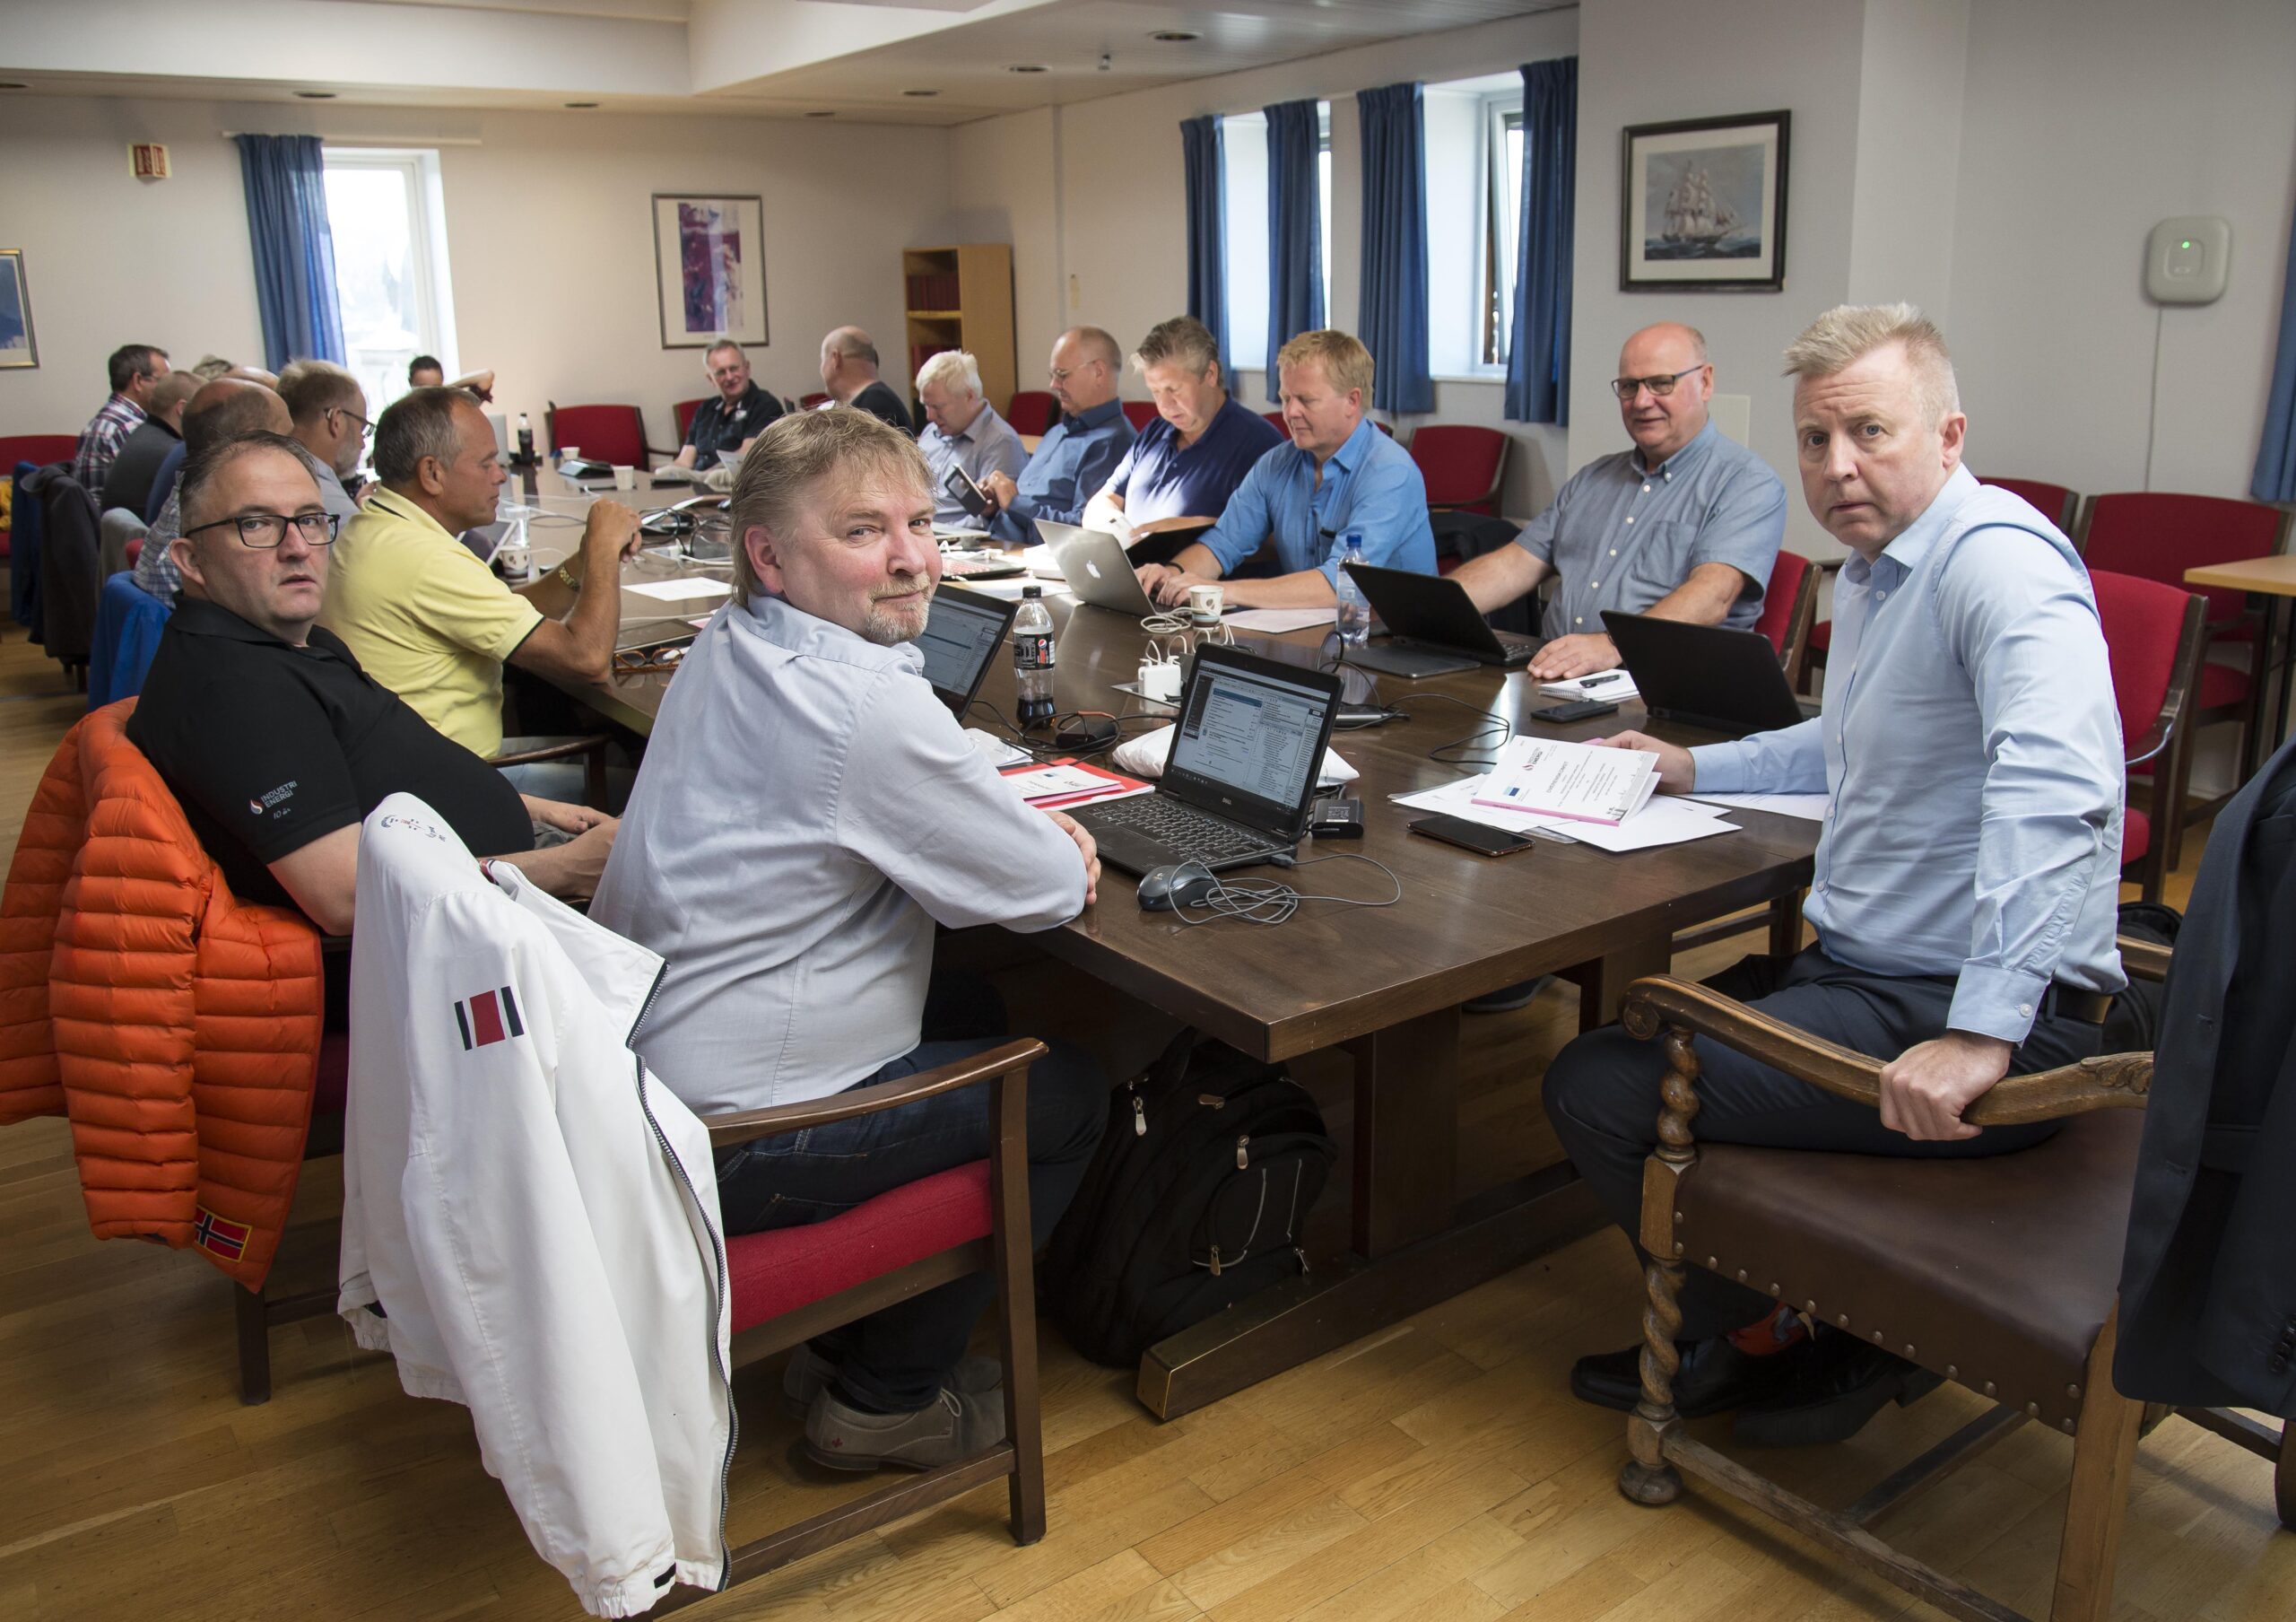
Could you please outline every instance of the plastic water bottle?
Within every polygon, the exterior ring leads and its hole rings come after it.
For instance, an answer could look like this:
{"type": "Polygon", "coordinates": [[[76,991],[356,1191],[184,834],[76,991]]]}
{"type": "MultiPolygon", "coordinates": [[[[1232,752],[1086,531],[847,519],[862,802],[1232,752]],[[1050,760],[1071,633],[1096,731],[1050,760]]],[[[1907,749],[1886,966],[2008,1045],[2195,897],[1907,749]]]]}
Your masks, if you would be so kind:
{"type": "Polygon", "coordinates": [[[1039,585],[1024,586],[1022,602],[1013,624],[1013,648],[1018,701],[1018,722],[1023,731],[1049,721],[1056,713],[1057,642],[1053,622],[1039,585]]]}
{"type": "Polygon", "coordinates": [[[1344,533],[1342,562],[1335,587],[1336,601],[1335,627],[1342,644],[1348,646],[1362,646],[1369,639],[1372,610],[1360,586],[1348,571],[1346,564],[1364,562],[1361,531],[1351,529],[1344,533]]]}

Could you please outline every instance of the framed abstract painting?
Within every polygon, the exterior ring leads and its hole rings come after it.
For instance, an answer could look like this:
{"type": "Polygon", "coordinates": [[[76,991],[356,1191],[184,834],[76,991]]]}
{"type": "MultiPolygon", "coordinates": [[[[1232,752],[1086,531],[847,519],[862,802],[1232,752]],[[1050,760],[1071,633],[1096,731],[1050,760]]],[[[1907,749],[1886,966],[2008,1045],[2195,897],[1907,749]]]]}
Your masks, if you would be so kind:
{"type": "Polygon", "coordinates": [[[657,194],[652,196],[662,339],[664,348],[702,348],[722,337],[746,344],[769,342],[762,235],[762,209],[761,197],[657,194]]]}
{"type": "Polygon", "coordinates": [[[1620,290],[1781,291],[1784,284],[1790,113],[1780,110],[1749,115],[1630,126],[1623,130],[1620,290]]]}
{"type": "Polygon", "coordinates": [[[36,341],[22,249],[0,250],[0,369],[33,369],[39,366],[36,341]]]}

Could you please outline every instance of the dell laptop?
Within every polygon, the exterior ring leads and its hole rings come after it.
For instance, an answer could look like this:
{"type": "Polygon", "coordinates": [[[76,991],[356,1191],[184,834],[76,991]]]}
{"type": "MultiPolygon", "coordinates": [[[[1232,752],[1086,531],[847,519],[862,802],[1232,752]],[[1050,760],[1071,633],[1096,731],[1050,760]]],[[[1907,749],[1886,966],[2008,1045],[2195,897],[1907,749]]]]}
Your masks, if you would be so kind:
{"type": "Polygon", "coordinates": [[[1338,676],[1222,646],[1205,644],[1195,652],[1163,774],[1154,794],[1076,807],[1069,813],[1092,833],[1104,863],[1137,876],[1166,864],[1189,862],[1214,871],[1260,862],[1294,849],[1306,830],[1342,689],[1338,676]]]}
{"type": "Polygon", "coordinates": [[[925,629],[916,641],[924,654],[924,675],[938,697],[960,718],[968,711],[1017,613],[1018,603],[951,585],[944,579],[933,596],[925,629]]]}
{"type": "Polygon", "coordinates": [[[1651,718],[1735,737],[1794,726],[1817,713],[1816,706],[1797,698],[1787,680],[1775,647],[1762,633],[1605,610],[1601,616],[1651,718]]]}
{"type": "Polygon", "coordinates": [[[1529,664],[1544,640],[1494,630],[1475,608],[1464,586],[1447,577],[1357,563],[1346,566],[1389,633],[1387,648],[1351,650],[1350,661],[1406,676],[1441,674],[1481,664],[1516,668],[1529,664]],[[1398,662],[1378,662],[1381,653],[1398,662]]]}
{"type": "Polygon", "coordinates": [[[1036,527],[1051,553],[1070,591],[1084,603],[1141,619],[1159,612],[1141,585],[1121,542],[1113,534],[1040,519],[1036,527]]]}

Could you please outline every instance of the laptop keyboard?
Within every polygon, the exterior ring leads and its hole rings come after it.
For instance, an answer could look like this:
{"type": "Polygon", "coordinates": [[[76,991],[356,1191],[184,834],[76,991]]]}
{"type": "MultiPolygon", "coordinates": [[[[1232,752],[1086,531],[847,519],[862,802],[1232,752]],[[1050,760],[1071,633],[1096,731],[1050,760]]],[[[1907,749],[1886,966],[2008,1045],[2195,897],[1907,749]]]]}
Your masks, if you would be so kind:
{"type": "Polygon", "coordinates": [[[1510,653],[1535,654],[1544,644],[1543,639],[1509,632],[1494,630],[1493,633],[1502,648],[1510,653]]]}
{"type": "Polygon", "coordinates": [[[1213,861],[1274,849],[1273,841],[1161,795],[1145,795],[1094,807],[1092,821],[1133,829],[1190,858],[1213,861]]]}

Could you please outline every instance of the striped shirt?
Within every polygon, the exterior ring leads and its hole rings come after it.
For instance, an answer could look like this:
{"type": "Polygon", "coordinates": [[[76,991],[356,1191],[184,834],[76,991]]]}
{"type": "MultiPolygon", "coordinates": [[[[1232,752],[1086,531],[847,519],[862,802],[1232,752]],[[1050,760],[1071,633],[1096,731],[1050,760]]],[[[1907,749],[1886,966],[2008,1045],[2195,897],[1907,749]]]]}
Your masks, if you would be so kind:
{"type": "Polygon", "coordinates": [[[89,423],[80,437],[73,466],[73,477],[100,501],[106,477],[126,439],[146,420],[146,413],[124,396],[113,395],[89,423]]]}

